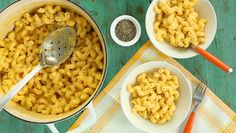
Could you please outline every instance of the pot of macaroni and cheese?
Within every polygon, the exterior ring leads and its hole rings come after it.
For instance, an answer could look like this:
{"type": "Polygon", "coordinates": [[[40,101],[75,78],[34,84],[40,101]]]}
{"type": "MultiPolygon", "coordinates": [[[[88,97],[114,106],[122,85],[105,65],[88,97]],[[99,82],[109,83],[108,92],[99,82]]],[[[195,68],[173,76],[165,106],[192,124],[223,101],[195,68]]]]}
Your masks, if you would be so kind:
{"type": "Polygon", "coordinates": [[[71,132],[80,132],[93,124],[96,120],[96,115],[92,105],[92,101],[101,87],[105,77],[107,66],[107,51],[104,36],[93,18],[81,7],[69,1],[57,0],[21,0],[23,1],[18,1],[6,8],[0,13],[0,59],[0,99],[17,83],[35,67],[40,63],[39,56],[40,48],[44,39],[53,31],[64,26],[69,26],[75,29],[77,33],[76,40],[76,45],[72,54],[63,64],[41,70],[38,74],[34,76],[22,90],[5,106],[4,110],[15,117],[28,122],[42,124],[47,124],[50,129],[54,132],[58,132],[53,124],[71,117],[87,108],[90,113],[90,118],[83,124],[71,132]]]}

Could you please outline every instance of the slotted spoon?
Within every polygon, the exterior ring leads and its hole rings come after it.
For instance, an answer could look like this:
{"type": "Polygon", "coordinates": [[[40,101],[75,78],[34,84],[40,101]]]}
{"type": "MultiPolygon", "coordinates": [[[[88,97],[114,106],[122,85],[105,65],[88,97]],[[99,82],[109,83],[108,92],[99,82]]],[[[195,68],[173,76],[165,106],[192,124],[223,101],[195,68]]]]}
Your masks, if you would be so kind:
{"type": "Polygon", "coordinates": [[[55,66],[59,65],[65,61],[71,54],[75,45],[76,41],[76,33],[74,29],[70,27],[65,27],[58,29],[49,34],[48,36],[43,42],[40,53],[40,59],[41,63],[37,66],[27,75],[9,91],[7,93],[0,101],[0,112],[8,102],[25,86],[31,78],[33,78],[35,74],[37,74],[42,68],[55,66]]]}

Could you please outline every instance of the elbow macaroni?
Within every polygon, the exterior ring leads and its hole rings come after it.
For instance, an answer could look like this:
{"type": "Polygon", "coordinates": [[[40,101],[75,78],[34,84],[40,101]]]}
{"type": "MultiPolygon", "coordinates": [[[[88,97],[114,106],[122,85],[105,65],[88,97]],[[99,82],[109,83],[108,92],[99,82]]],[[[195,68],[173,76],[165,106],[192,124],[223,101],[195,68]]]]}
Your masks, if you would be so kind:
{"type": "Polygon", "coordinates": [[[160,68],[162,69],[159,69],[153,73],[143,73],[138,76],[137,77],[137,83],[133,86],[129,84],[127,86],[127,90],[131,93],[132,113],[136,113],[145,119],[149,119],[152,123],[161,124],[168,122],[171,118],[176,108],[175,102],[179,99],[179,93],[178,89],[179,87],[179,83],[178,79],[175,75],[171,74],[169,70],[164,68],[160,68]]]}
{"type": "Polygon", "coordinates": [[[9,32],[7,36],[0,41],[0,87],[5,93],[18,82],[37,65],[39,64],[39,60],[40,46],[49,33],[63,26],[70,26],[77,30],[77,44],[80,43],[80,45],[76,45],[73,53],[62,65],[50,68],[46,68],[42,70],[34,77],[28,83],[12,100],[29,110],[46,115],[54,115],[70,111],[84,103],[94,92],[102,78],[103,66],[103,53],[100,41],[97,34],[87,20],[82,16],[68,9],[57,6],[47,5],[38,9],[34,12],[28,13],[24,13],[20,19],[16,21],[13,31],[9,32]]]}
{"type": "Polygon", "coordinates": [[[159,41],[161,42],[165,40],[165,41],[169,42],[172,46],[178,47],[182,47],[187,48],[191,44],[195,46],[196,46],[205,42],[205,29],[206,21],[205,19],[201,19],[198,17],[198,13],[195,11],[194,6],[196,4],[197,0],[172,0],[168,1],[164,1],[159,4],[154,6],[154,11],[156,14],[156,19],[154,23],[155,38],[159,41]]]}

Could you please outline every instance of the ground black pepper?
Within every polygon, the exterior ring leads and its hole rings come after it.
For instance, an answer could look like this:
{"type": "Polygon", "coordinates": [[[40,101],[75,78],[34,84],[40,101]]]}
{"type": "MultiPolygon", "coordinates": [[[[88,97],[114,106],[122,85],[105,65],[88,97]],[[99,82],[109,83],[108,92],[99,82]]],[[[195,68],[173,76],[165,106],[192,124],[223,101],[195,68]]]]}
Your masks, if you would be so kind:
{"type": "Polygon", "coordinates": [[[118,23],[115,28],[115,33],[118,39],[120,39],[122,41],[126,42],[130,41],[135,37],[136,33],[136,28],[133,22],[129,20],[125,19],[123,20],[122,20],[119,22],[118,23]]]}

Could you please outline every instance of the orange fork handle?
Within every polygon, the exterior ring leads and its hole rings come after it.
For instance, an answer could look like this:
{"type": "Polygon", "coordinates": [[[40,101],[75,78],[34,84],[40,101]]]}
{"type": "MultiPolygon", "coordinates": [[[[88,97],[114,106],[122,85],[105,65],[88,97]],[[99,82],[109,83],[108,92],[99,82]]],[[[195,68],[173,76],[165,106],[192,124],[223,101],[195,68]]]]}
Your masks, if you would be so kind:
{"type": "Polygon", "coordinates": [[[191,132],[195,118],[195,112],[192,112],[185,127],[184,129],[184,133],[191,133],[191,132]]]}
{"type": "Polygon", "coordinates": [[[199,47],[195,47],[195,50],[204,57],[211,62],[223,70],[230,73],[233,72],[233,69],[231,68],[226,64],[210,53],[199,47]]]}

